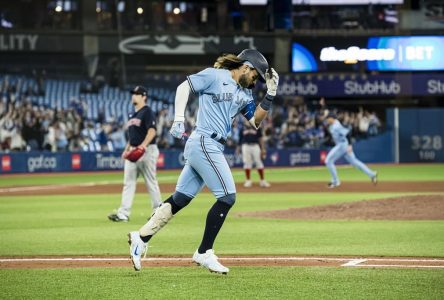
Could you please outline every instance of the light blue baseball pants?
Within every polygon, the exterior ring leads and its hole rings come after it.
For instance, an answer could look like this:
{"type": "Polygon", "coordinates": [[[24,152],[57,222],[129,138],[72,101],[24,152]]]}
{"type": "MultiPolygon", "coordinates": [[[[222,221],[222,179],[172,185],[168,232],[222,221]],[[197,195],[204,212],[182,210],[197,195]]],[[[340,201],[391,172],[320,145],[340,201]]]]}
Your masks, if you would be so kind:
{"type": "Polygon", "coordinates": [[[335,165],[335,162],[343,156],[347,161],[349,163],[366,174],[367,176],[371,178],[376,175],[376,172],[371,170],[362,162],[355,156],[354,152],[348,153],[347,150],[349,143],[339,143],[331,149],[326,158],[325,163],[331,175],[331,182],[335,184],[339,184],[340,182],[335,165]]]}

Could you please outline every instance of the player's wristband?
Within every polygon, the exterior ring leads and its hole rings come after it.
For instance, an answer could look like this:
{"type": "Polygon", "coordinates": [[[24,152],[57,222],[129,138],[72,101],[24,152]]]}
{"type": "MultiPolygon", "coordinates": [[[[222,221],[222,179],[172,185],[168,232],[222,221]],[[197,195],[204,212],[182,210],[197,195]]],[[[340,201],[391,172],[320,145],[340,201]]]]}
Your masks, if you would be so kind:
{"type": "Polygon", "coordinates": [[[260,104],[259,104],[262,109],[266,111],[270,110],[274,97],[268,94],[267,93],[265,97],[261,102],[260,104]]]}

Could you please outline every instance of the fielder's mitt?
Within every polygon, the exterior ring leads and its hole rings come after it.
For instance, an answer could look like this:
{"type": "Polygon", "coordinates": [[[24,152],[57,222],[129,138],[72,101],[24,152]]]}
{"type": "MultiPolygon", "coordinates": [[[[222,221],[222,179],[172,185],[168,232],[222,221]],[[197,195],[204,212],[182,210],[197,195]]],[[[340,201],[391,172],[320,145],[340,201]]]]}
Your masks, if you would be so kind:
{"type": "Polygon", "coordinates": [[[136,162],[143,156],[145,152],[145,148],[140,146],[139,146],[128,152],[125,157],[128,160],[132,162],[136,162]]]}

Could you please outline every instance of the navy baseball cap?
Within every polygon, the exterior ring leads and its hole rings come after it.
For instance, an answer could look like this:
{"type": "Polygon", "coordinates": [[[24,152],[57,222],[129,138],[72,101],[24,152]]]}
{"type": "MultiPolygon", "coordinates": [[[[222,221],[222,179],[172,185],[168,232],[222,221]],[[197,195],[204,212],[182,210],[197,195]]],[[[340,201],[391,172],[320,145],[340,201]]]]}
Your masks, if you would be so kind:
{"type": "Polygon", "coordinates": [[[149,91],[145,88],[141,86],[137,86],[129,92],[132,94],[136,94],[144,96],[147,96],[148,92],[149,91]]]}

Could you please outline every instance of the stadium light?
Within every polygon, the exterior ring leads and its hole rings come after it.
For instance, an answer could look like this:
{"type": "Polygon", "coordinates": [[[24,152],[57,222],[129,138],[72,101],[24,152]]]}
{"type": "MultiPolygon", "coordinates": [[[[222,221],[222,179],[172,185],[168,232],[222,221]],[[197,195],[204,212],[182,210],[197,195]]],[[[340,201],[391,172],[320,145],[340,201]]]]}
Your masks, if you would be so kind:
{"type": "Polygon", "coordinates": [[[143,8],[142,7],[138,7],[137,9],[137,13],[140,15],[141,14],[143,14],[143,8]]]}
{"type": "Polygon", "coordinates": [[[180,14],[181,10],[177,7],[173,9],[173,13],[177,15],[180,14]]]}

